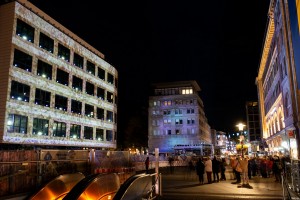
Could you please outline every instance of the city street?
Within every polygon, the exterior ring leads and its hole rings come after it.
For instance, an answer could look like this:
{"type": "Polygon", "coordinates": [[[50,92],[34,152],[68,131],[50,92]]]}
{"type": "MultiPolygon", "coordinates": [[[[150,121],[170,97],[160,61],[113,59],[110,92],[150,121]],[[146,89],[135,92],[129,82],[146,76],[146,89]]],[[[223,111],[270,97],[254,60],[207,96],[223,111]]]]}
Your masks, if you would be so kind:
{"type": "MultiPolygon", "coordinates": [[[[226,176],[227,179],[228,180],[210,184],[199,185],[197,176],[195,172],[190,173],[184,169],[176,168],[173,175],[166,171],[162,171],[162,200],[170,200],[183,199],[187,200],[224,199],[267,199],[272,200],[283,199],[283,194],[281,184],[275,181],[274,177],[268,178],[254,177],[249,181],[253,189],[244,188],[240,188],[235,184],[230,184],[235,180],[230,180],[231,176],[231,172],[227,171],[226,176]]],[[[205,177],[205,183],[207,182],[205,177]]]]}

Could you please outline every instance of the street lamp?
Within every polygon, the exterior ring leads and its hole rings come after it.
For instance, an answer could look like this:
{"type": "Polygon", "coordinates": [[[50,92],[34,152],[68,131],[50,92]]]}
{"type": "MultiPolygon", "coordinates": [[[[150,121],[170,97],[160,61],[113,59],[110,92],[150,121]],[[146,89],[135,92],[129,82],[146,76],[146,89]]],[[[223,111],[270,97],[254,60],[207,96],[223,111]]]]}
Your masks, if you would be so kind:
{"type": "Polygon", "coordinates": [[[241,133],[240,137],[239,135],[239,140],[241,145],[241,149],[242,159],[244,157],[243,153],[244,143],[244,139],[243,130],[245,126],[244,124],[240,123],[236,125],[241,133]]]}

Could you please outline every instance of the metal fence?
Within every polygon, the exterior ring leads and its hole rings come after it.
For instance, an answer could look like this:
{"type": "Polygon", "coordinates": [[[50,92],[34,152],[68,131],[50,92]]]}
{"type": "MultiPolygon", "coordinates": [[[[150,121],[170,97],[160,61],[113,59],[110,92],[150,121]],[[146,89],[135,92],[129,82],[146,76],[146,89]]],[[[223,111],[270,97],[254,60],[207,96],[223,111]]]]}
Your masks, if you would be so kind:
{"type": "Polygon", "coordinates": [[[281,175],[282,179],[283,195],[284,199],[300,199],[300,161],[298,160],[286,160],[288,161],[283,161],[284,165],[284,170],[283,170],[281,175]]]}

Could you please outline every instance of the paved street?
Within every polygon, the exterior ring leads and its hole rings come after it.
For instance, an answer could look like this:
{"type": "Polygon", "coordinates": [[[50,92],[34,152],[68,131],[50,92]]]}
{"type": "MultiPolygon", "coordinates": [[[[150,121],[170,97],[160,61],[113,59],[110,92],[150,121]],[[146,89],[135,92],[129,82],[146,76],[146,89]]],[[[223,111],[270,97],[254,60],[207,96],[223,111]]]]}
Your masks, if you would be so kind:
{"type": "Polygon", "coordinates": [[[179,199],[189,200],[193,200],[218,199],[263,199],[276,200],[283,199],[282,192],[282,188],[280,183],[274,181],[274,178],[266,178],[256,177],[252,178],[249,182],[253,189],[243,188],[238,188],[238,185],[230,183],[235,181],[230,179],[231,175],[230,172],[226,172],[227,181],[221,181],[216,183],[200,185],[198,183],[198,178],[195,172],[193,172],[190,174],[184,169],[175,169],[174,174],[170,174],[170,173],[166,171],[162,171],[162,200],[175,200],[179,199]]]}

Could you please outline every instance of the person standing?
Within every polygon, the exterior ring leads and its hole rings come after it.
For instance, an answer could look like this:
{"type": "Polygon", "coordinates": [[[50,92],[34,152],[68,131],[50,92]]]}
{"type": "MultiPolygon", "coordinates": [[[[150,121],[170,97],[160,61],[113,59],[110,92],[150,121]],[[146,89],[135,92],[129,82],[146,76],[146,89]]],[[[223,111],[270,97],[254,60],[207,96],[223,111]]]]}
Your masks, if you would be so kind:
{"type": "Polygon", "coordinates": [[[214,182],[219,182],[219,177],[220,165],[220,161],[218,160],[217,159],[215,155],[212,161],[212,169],[214,182]]]}
{"type": "Polygon", "coordinates": [[[211,178],[212,174],[212,162],[209,156],[208,156],[206,161],[205,162],[205,171],[207,176],[208,184],[211,184],[212,182],[212,176],[211,178]]]}
{"type": "Polygon", "coordinates": [[[226,180],[225,172],[226,168],[226,164],[227,166],[225,158],[222,158],[220,166],[221,173],[221,177],[220,180],[226,180]]]}
{"type": "Polygon", "coordinates": [[[232,182],[232,184],[237,184],[241,183],[241,175],[239,174],[243,171],[238,170],[241,168],[240,162],[238,161],[240,161],[239,157],[236,157],[236,159],[234,159],[232,164],[233,166],[233,170],[235,174],[236,180],[236,182],[232,182]]]}
{"type": "Polygon", "coordinates": [[[253,187],[249,185],[248,170],[248,158],[246,157],[242,158],[240,159],[242,160],[239,160],[240,165],[242,169],[242,185],[239,187],[243,187],[247,188],[252,189],[253,187]]]}
{"type": "Polygon", "coordinates": [[[205,166],[203,162],[201,157],[200,157],[196,164],[196,172],[199,178],[199,182],[200,184],[204,184],[204,174],[205,166]]]}
{"type": "Polygon", "coordinates": [[[145,161],[145,166],[146,172],[148,175],[149,171],[149,163],[150,165],[149,157],[147,157],[145,161]]]}

